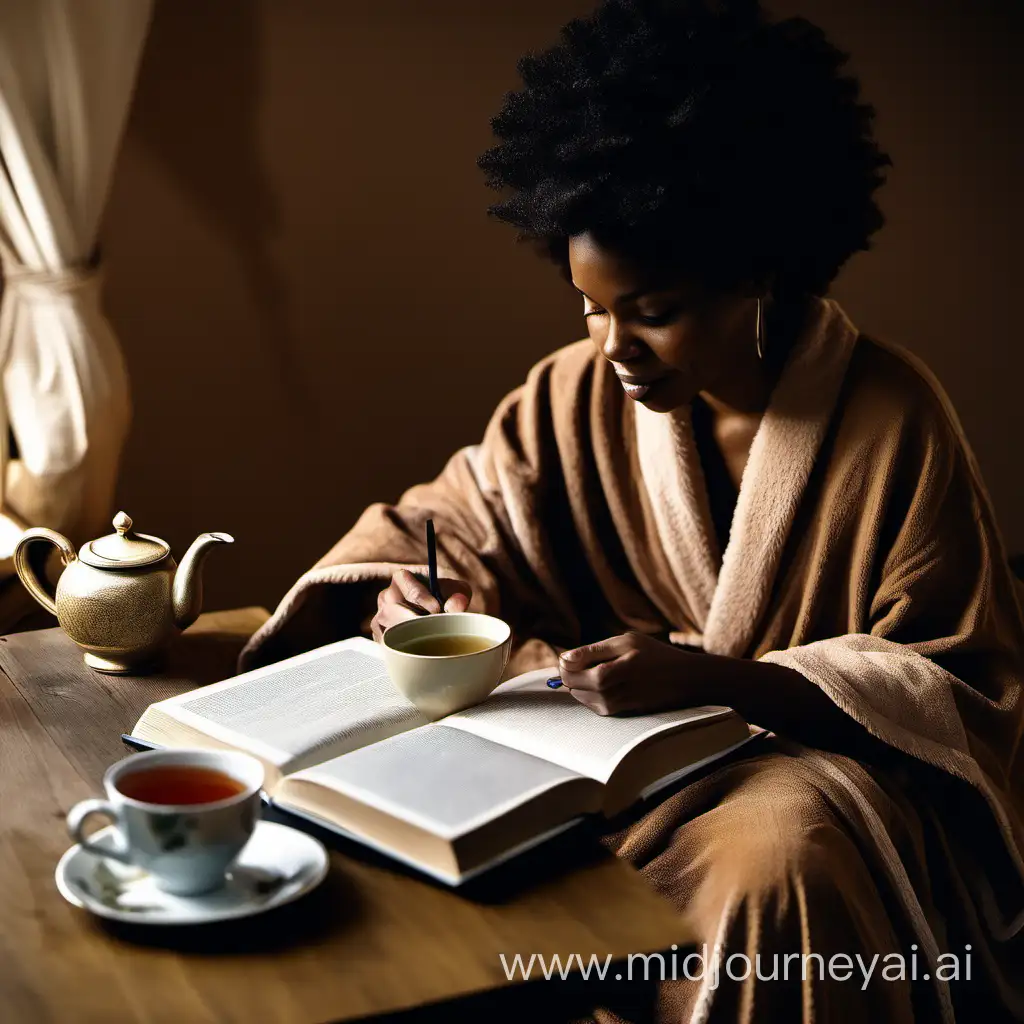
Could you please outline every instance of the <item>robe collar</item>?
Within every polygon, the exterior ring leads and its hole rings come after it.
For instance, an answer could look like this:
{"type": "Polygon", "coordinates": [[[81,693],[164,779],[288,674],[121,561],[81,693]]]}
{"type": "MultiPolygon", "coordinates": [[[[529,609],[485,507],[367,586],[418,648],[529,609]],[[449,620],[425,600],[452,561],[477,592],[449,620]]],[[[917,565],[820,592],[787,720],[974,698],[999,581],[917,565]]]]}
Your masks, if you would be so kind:
{"type": "Polygon", "coordinates": [[[638,453],[643,482],[648,494],[660,544],[689,617],[698,625],[699,634],[684,637],[711,653],[741,657],[753,647],[756,631],[767,606],[783,550],[833,412],[858,333],[836,302],[819,298],[787,360],[753,440],[734,511],[729,540],[719,564],[718,547],[706,486],[689,412],[677,417],[659,414],[638,403],[635,410],[638,453]]]}

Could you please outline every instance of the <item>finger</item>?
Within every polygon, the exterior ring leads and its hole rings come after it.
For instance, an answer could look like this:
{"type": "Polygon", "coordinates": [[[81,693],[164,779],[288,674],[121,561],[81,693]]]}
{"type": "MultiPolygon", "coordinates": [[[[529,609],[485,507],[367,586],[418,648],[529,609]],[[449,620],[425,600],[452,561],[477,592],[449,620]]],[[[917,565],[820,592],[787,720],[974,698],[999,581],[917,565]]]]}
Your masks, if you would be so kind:
{"type": "Polygon", "coordinates": [[[601,663],[613,660],[631,648],[632,641],[627,633],[563,652],[559,658],[564,671],[580,671],[601,663]]]}
{"type": "Polygon", "coordinates": [[[610,706],[603,696],[590,691],[573,689],[569,691],[578,702],[598,715],[605,716],[611,714],[610,706]]]}
{"type": "Polygon", "coordinates": [[[389,604],[376,618],[378,623],[383,631],[398,623],[423,616],[421,611],[399,603],[389,604]]]}
{"type": "Polygon", "coordinates": [[[468,597],[472,597],[472,586],[467,582],[463,580],[451,578],[439,578],[439,587],[442,593],[446,598],[458,593],[466,595],[468,597]]]}
{"type": "Polygon", "coordinates": [[[467,594],[460,592],[452,594],[446,601],[444,607],[444,612],[462,612],[466,611],[469,605],[470,598],[467,594]]]}
{"type": "Polygon", "coordinates": [[[398,586],[393,582],[378,598],[378,615],[385,622],[389,622],[388,615],[391,608],[404,608],[420,616],[427,613],[422,609],[409,603],[398,586]]]}
{"type": "Polygon", "coordinates": [[[427,588],[411,571],[402,569],[393,576],[393,582],[398,588],[406,602],[413,607],[417,607],[428,613],[436,613],[441,611],[440,605],[427,588]]]}
{"type": "Polygon", "coordinates": [[[571,690],[578,690],[586,692],[595,693],[605,690],[609,684],[609,674],[615,665],[615,661],[599,663],[583,670],[569,669],[563,664],[560,674],[564,685],[571,690]]]}
{"type": "Polygon", "coordinates": [[[393,578],[389,585],[379,596],[378,605],[379,609],[383,610],[388,604],[404,603],[405,597],[393,578]]]}

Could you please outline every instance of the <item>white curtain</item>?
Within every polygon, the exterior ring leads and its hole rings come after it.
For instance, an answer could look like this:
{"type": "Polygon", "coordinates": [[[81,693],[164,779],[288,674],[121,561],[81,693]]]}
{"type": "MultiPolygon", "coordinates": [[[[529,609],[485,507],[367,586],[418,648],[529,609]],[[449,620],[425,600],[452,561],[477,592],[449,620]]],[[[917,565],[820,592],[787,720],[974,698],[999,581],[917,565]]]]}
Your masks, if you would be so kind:
{"type": "Polygon", "coordinates": [[[128,381],[119,345],[101,306],[96,239],[152,10],[152,0],[0,0],[0,258],[3,270],[3,294],[0,309],[0,579],[10,574],[13,544],[26,526],[44,525],[69,533],[77,543],[108,530],[120,454],[130,420],[128,381]],[[7,448],[9,428],[17,444],[17,458],[7,448]]]}

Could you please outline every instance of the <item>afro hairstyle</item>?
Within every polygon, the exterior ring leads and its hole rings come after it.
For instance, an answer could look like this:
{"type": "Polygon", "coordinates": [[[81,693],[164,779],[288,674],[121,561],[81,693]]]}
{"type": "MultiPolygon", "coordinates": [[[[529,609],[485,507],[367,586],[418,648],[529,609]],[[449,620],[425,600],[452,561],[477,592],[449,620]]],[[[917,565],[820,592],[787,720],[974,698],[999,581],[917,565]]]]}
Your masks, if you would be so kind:
{"type": "Polygon", "coordinates": [[[801,17],[772,21],[755,0],[604,0],[590,17],[569,21],[556,45],[517,62],[523,88],[508,93],[491,124],[499,142],[478,159],[490,187],[504,194],[488,211],[561,265],[568,278],[568,238],[586,232],[616,253],[651,269],[689,274],[714,290],[769,285],[780,298],[824,294],[843,265],[884,223],[874,197],[890,161],[873,139],[874,108],[860,101],[859,83],[842,71],[849,57],[831,44],[820,29],[801,17]]]}

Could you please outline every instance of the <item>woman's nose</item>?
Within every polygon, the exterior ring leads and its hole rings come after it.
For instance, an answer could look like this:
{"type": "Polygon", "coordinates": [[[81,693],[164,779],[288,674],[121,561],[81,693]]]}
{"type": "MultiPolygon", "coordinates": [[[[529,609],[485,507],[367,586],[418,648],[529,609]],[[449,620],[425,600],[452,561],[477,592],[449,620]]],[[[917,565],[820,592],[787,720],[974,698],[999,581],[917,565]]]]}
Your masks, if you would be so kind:
{"type": "Polygon", "coordinates": [[[616,320],[610,319],[608,331],[601,347],[602,354],[611,362],[622,363],[636,359],[641,353],[641,346],[616,320]]]}

